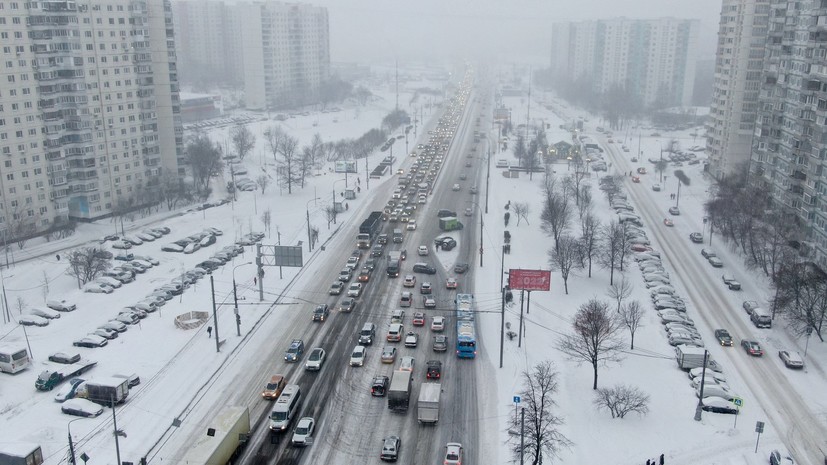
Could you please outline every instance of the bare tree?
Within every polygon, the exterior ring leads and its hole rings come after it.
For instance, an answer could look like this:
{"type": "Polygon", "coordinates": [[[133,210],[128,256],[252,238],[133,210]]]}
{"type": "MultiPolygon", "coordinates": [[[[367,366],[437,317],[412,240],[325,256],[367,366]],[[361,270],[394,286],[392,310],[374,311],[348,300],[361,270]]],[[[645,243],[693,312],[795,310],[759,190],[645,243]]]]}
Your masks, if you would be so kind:
{"type": "MultiPolygon", "coordinates": [[[[592,213],[588,213],[581,221],[581,234],[580,241],[581,245],[582,259],[588,262],[588,277],[592,277],[592,266],[593,260],[598,252],[599,246],[599,233],[601,229],[601,223],[592,213]]],[[[580,204],[582,205],[586,199],[582,199],[580,204]]]]}
{"type": "Polygon", "coordinates": [[[614,273],[615,269],[622,269],[622,263],[625,258],[625,251],[622,249],[626,242],[624,230],[623,226],[614,219],[609,224],[605,225],[600,232],[600,249],[597,257],[600,264],[605,268],[610,269],[610,285],[613,284],[614,273]]]}
{"type": "Polygon", "coordinates": [[[597,390],[598,366],[621,360],[620,352],[624,344],[619,334],[620,328],[620,321],[611,314],[608,303],[593,298],[579,307],[573,325],[574,333],[561,338],[558,343],[558,349],[576,361],[589,363],[592,367],[594,376],[593,389],[597,390]]]}
{"type": "Polygon", "coordinates": [[[211,178],[220,174],[223,167],[220,147],[215,144],[204,134],[199,134],[187,146],[186,151],[193,178],[195,182],[197,192],[202,193],[207,190],[211,178]]]}
{"type": "Polygon", "coordinates": [[[231,141],[236,154],[240,160],[243,160],[246,156],[255,146],[255,135],[248,129],[246,125],[239,124],[231,129],[230,132],[231,141]]]}
{"type": "Polygon", "coordinates": [[[617,312],[620,313],[623,301],[630,296],[633,289],[632,283],[623,275],[618,283],[612,283],[607,291],[607,296],[616,301],[617,305],[617,312]]]}
{"type": "Polygon", "coordinates": [[[515,202],[513,205],[513,211],[517,218],[517,226],[520,226],[521,219],[526,221],[527,225],[530,225],[527,219],[527,216],[530,212],[530,205],[526,202],[515,202]]]}
{"type": "Polygon", "coordinates": [[[279,156],[281,144],[286,135],[280,126],[272,126],[264,131],[265,142],[269,151],[273,157],[274,163],[279,166],[279,156]]]}
{"type": "MultiPolygon", "coordinates": [[[[518,460],[522,457],[528,458],[528,463],[535,465],[543,464],[545,454],[552,458],[558,456],[562,448],[567,448],[572,444],[558,429],[564,424],[562,418],[554,414],[552,410],[557,404],[554,397],[558,391],[558,373],[551,361],[543,361],[534,367],[531,372],[526,371],[522,373],[523,383],[523,388],[520,393],[524,403],[525,423],[524,448],[520,448],[520,433],[509,435],[509,441],[512,445],[511,449],[513,457],[518,460]]],[[[518,415],[509,420],[509,431],[518,432],[522,430],[522,420],[518,415]]]]}
{"type": "Polygon", "coordinates": [[[24,310],[28,308],[28,304],[25,301],[22,296],[17,296],[16,300],[16,304],[18,311],[19,314],[22,315],[24,310]]]}
{"type": "Polygon", "coordinates": [[[565,294],[568,294],[567,281],[571,272],[582,264],[580,258],[581,254],[580,247],[580,243],[569,235],[565,235],[560,238],[558,249],[549,251],[549,262],[552,270],[559,271],[564,281],[565,294]]]}
{"type": "Polygon", "coordinates": [[[570,226],[571,218],[571,213],[570,204],[564,195],[547,185],[545,192],[546,196],[543,211],[541,215],[541,229],[545,232],[553,237],[555,242],[555,249],[559,249],[559,239],[563,233],[567,231],[570,226]]]}
{"type": "Polygon", "coordinates": [[[643,312],[643,308],[638,301],[632,301],[620,307],[619,316],[624,325],[629,329],[630,333],[631,344],[630,349],[634,351],[634,340],[637,329],[642,326],[643,312]]]}
{"type": "Polygon", "coordinates": [[[311,146],[304,146],[301,151],[301,154],[298,161],[299,163],[299,170],[301,181],[301,187],[304,188],[304,184],[306,179],[310,172],[313,166],[313,161],[314,157],[313,150],[311,146]]]}
{"type": "Polygon", "coordinates": [[[261,220],[267,232],[268,236],[269,239],[270,237],[272,216],[271,211],[268,207],[263,213],[261,217],[261,220]]]}
{"type": "Polygon", "coordinates": [[[591,187],[588,185],[582,185],[579,190],[578,202],[577,207],[578,207],[579,217],[582,222],[585,215],[591,211],[592,203],[592,198],[591,187]]]}
{"type": "Polygon", "coordinates": [[[799,338],[812,331],[822,341],[824,341],[822,330],[827,319],[827,276],[820,269],[809,263],[793,263],[783,265],[775,283],[776,289],[773,304],[777,312],[783,312],[788,326],[799,338]]]}
{"type": "Polygon", "coordinates": [[[628,413],[635,412],[643,416],[648,412],[649,395],[642,391],[636,387],[625,385],[617,385],[611,388],[603,388],[597,389],[593,403],[599,409],[605,409],[610,411],[612,418],[624,418],[628,413]]]}
{"type": "Polygon", "coordinates": [[[285,135],[282,139],[279,148],[280,159],[278,163],[282,174],[282,183],[288,188],[288,194],[292,194],[292,190],[293,184],[303,180],[303,178],[300,179],[297,173],[298,166],[302,157],[298,150],[298,139],[292,136],[285,135]]]}
{"type": "Polygon", "coordinates": [[[325,207],[325,214],[326,216],[328,229],[330,229],[330,227],[331,223],[336,224],[337,213],[335,207],[332,205],[328,205],[330,206],[325,207]]]}
{"type": "Polygon", "coordinates": [[[261,174],[256,178],[256,182],[259,187],[260,187],[262,194],[264,194],[267,187],[269,186],[270,182],[270,177],[266,174],[261,174]]]}
{"type": "Polygon", "coordinates": [[[79,287],[96,278],[102,273],[111,267],[110,261],[102,256],[102,249],[93,247],[86,247],[74,250],[68,253],[69,268],[66,273],[78,279],[79,287]]]}

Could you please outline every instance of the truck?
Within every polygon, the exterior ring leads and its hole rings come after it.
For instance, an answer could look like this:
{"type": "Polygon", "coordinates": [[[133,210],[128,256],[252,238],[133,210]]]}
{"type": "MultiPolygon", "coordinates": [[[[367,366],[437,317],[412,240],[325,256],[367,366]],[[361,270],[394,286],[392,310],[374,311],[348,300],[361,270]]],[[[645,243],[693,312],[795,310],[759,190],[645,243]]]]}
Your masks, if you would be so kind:
{"type": "Polygon", "coordinates": [[[450,231],[459,230],[463,229],[463,224],[454,216],[452,217],[445,217],[439,218],[439,228],[443,231],[450,231]]]}
{"type": "Polygon", "coordinates": [[[421,387],[417,405],[418,419],[419,423],[426,423],[437,424],[439,417],[439,403],[441,391],[441,383],[423,383],[421,387]]]}
{"type": "Polygon", "coordinates": [[[392,251],[388,253],[386,270],[389,277],[398,277],[400,272],[401,266],[401,252],[397,251],[392,251]]]}
{"type": "Polygon", "coordinates": [[[41,447],[35,444],[27,443],[7,442],[0,449],[0,465],[39,465],[44,462],[41,447]]]}
{"type": "Polygon", "coordinates": [[[202,433],[188,450],[182,462],[192,465],[225,465],[236,457],[248,440],[250,432],[250,421],[248,408],[239,406],[226,406],[214,417],[207,421],[202,433]]]}
{"type": "Polygon", "coordinates": [[[114,377],[105,377],[96,379],[88,380],[78,391],[78,397],[83,397],[89,400],[103,405],[107,405],[123,403],[129,395],[129,379],[114,377]]]}
{"type": "Polygon", "coordinates": [[[357,237],[357,247],[361,249],[370,249],[373,240],[381,228],[381,222],[382,212],[374,211],[369,215],[367,219],[363,221],[359,228],[359,233],[357,237]]]}
{"type": "Polygon", "coordinates": [[[703,348],[680,344],[675,347],[676,359],[679,369],[688,370],[695,368],[703,367],[704,365],[705,349],[703,348]]]}
{"type": "Polygon", "coordinates": [[[407,412],[409,404],[412,381],[412,372],[400,370],[393,371],[390,386],[387,391],[388,403],[388,408],[394,411],[403,413],[407,412]]]}
{"type": "Polygon", "coordinates": [[[75,363],[62,365],[58,364],[49,364],[39,375],[35,382],[36,389],[42,391],[50,391],[64,381],[70,378],[78,376],[82,374],[96,366],[97,362],[85,360],[82,360],[75,363]]]}

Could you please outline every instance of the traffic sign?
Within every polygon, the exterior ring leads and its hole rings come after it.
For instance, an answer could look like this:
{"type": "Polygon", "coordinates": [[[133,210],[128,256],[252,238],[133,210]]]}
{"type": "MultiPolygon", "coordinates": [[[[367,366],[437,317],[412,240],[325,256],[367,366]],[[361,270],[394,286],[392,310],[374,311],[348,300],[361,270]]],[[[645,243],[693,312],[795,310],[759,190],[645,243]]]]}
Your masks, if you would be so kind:
{"type": "Polygon", "coordinates": [[[757,421],[755,431],[758,433],[762,433],[764,428],[764,422],[761,421],[757,421]]]}
{"type": "Polygon", "coordinates": [[[513,401],[515,404],[519,404],[521,401],[521,397],[519,396],[513,396],[513,401]]]}
{"type": "Polygon", "coordinates": [[[743,399],[739,397],[735,397],[732,401],[737,407],[739,407],[743,406],[743,399]]]}

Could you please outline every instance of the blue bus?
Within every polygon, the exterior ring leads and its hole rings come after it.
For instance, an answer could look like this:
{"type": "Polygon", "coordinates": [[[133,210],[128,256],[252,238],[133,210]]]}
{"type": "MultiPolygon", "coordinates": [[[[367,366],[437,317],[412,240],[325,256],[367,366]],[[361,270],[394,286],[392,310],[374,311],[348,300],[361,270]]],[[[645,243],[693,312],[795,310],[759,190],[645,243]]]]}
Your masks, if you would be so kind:
{"type": "Polygon", "coordinates": [[[475,313],[473,306],[473,295],[469,294],[458,294],[456,300],[457,335],[456,350],[458,358],[475,358],[477,351],[476,342],[475,313]]]}

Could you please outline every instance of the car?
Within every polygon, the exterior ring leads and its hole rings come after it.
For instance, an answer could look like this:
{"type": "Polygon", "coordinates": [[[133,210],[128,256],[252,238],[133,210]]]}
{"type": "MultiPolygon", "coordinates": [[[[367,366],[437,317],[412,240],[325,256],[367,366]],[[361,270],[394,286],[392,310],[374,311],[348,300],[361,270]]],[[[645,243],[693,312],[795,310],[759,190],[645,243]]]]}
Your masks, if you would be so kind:
{"type": "Polygon", "coordinates": [[[400,364],[398,368],[399,371],[413,371],[415,363],[414,357],[410,356],[403,356],[400,360],[400,364]]]}
{"type": "Polygon", "coordinates": [[[701,250],[701,254],[704,258],[708,259],[712,257],[716,257],[717,255],[712,249],[704,248],[702,249],[701,250]]]}
{"type": "Polygon", "coordinates": [[[787,368],[800,369],[804,367],[804,360],[797,352],[793,352],[782,350],[778,354],[781,359],[787,368]]]}
{"type": "Polygon", "coordinates": [[[348,259],[345,266],[351,269],[351,270],[355,270],[358,266],[359,262],[359,258],[357,257],[352,256],[348,258],[348,259]]]}
{"type": "Polygon", "coordinates": [[[656,183],[652,185],[652,190],[658,192],[656,191],[661,191],[661,185],[656,183]]]}
{"type": "Polygon", "coordinates": [[[415,286],[416,282],[416,277],[413,275],[406,275],[403,281],[403,286],[406,287],[411,288],[415,286]]]}
{"type": "Polygon", "coordinates": [[[301,357],[303,353],[304,349],[304,345],[303,340],[299,339],[292,340],[290,345],[284,356],[284,360],[287,362],[297,362],[301,357]]]}
{"type": "Polygon", "coordinates": [[[447,351],[447,336],[443,335],[437,335],[433,338],[432,347],[433,352],[443,352],[447,351]]]}
{"type": "Polygon", "coordinates": [[[445,322],[445,317],[441,316],[435,316],[432,318],[431,329],[431,330],[436,332],[440,332],[444,330],[445,322]]]}
{"type": "Polygon", "coordinates": [[[673,227],[674,226],[674,222],[670,219],[668,218],[664,218],[663,222],[665,226],[669,227],[673,227]]]}
{"type": "Polygon", "coordinates": [[[418,334],[417,334],[413,332],[408,332],[405,337],[404,342],[405,347],[414,348],[416,348],[418,343],[418,334]]]}
{"type": "Polygon", "coordinates": [[[311,417],[302,417],[299,421],[294,431],[291,441],[293,446],[304,446],[312,444],[312,437],[315,427],[315,420],[311,417]]]}
{"type": "Polygon", "coordinates": [[[758,343],[759,342],[748,340],[741,340],[741,346],[749,355],[756,356],[763,356],[763,351],[758,343]]]}
{"type": "Polygon", "coordinates": [[[426,362],[426,379],[430,379],[439,380],[441,376],[442,362],[437,360],[430,360],[426,362]]]}
{"type": "Polygon", "coordinates": [[[436,268],[431,265],[424,263],[420,262],[414,264],[413,269],[414,273],[421,273],[429,275],[433,275],[436,274],[436,268]]]}
{"type": "Polygon", "coordinates": [[[110,294],[115,290],[111,286],[98,282],[88,282],[83,288],[84,292],[91,293],[99,293],[110,294]]]}
{"type": "Polygon", "coordinates": [[[261,396],[266,400],[276,400],[280,395],[286,385],[286,378],[282,375],[279,374],[271,376],[270,381],[266,384],[261,396]]]}
{"type": "Polygon", "coordinates": [[[730,282],[735,281],[735,280],[734,276],[727,274],[723,274],[722,277],[723,282],[728,285],[730,282]]]}
{"type": "Polygon", "coordinates": [[[119,334],[117,331],[109,329],[103,328],[98,328],[94,330],[89,334],[102,337],[109,340],[117,338],[119,334]]]}
{"type": "Polygon", "coordinates": [[[384,347],[381,354],[381,363],[394,363],[396,359],[397,353],[397,349],[394,347],[384,347]]]}
{"type": "Polygon", "coordinates": [[[55,394],[54,398],[56,402],[64,402],[70,399],[74,398],[77,391],[80,386],[86,380],[79,378],[74,378],[69,380],[66,384],[62,386],[60,390],[55,394]]]}
{"type": "Polygon", "coordinates": [[[316,306],[313,312],[312,317],[312,321],[316,321],[323,322],[328,318],[329,314],[329,304],[321,304],[316,306]]]}
{"type": "Polygon", "coordinates": [[[716,329],[714,332],[716,338],[721,346],[733,346],[733,341],[731,336],[726,329],[716,329]]]}
{"type": "Polygon", "coordinates": [[[357,282],[355,283],[351,283],[347,291],[347,296],[350,297],[358,298],[361,294],[363,287],[362,283],[361,282],[357,282]]]}
{"type": "Polygon", "coordinates": [[[409,220],[406,226],[406,230],[407,230],[411,231],[416,230],[416,224],[415,220],[411,219],[412,220],[409,220]]]}
{"type": "Polygon", "coordinates": [[[427,256],[429,253],[427,246],[423,245],[420,245],[417,251],[419,256],[427,256]]]}
{"type": "Polygon", "coordinates": [[[120,333],[125,332],[128,328],[127,324],[120,321],[114,320],[110,320],[99,327],[108,330],[112,330],[116,331],[120,333]]]}
{"type": "Polygon", "coordinates": [[[353,350],[350,357],[350,366],[359,366],[359,367],[363,366],[366,358],[366,347],[361,345],[357,345],[353,350]]]}
{"type": "Polygon", "coordinates": [[[740,282],[735,280],[731,280],[731,281],[727,283],[728,289],[736,291],[741,290],[741,284],[740,282]]]}
{"type": "Polygon", "coordinates": [[[79,347],[92,348],[102,347],[108,344],[108,339],[99,336],[93,335],[88,335],[73,342],[73,346],[79,347]]]}
{"type": "Polygon", "coordinates": [[[794,462],[792,458],[788,456],[784,456],[777,450],[773,450],[770,455],[769,461],[770,465],[794,465],[794,462]]]}
{"type": "Polygon", "coordinates": [[[698,232],[694,232],[689,235],[690,240],[694,243],[703,243],[703,235],[698,232]]]}
{"type": "Polygon", "coordinates": [[[415,326],[424,326],[425,322],[425,314],[422,312],[415,312],[413,315],[413,320],[412,324],[415,326]]]}
{"type": "Polygon", "coordinates": [[[752,300],[748,300],[743,302],[742,306],[746,312],[746,313],[750,315],[752,314],[754,309],[760,307],[758,303],[752,300]]]}
{"type": "Polygon", "coordinates": [[[460,191],[461,189],[461,188],[460,184],[456,183],[452,186],[452,191],[460,191]]]}
{"type": "Polygon", "coordinates": [[[462,465],[462,460],[463,448],[460,443],[455,443],[451,442],[447,443],[445,457],[443,463],[445,465],[462,465]]]}
{"type": "Polygon", "coordinates": [[[734,404],[728,400],[721,397],[713,396],[703,398],[702,403],[702,410],[714,413],[737,414],[738,410],[734,404]]]}
{"type": "Polygon", "coordinates": [[[457,280],[452,277],[448,277],[446,281],[446,289],[457,289],[458,285],[457,280]]]}
{"type": "Polygon", "coordinates": [[[455,273],[462,274],[468,271],[469,267],[469,264],[465,263],[458,263],[454,266],[453,270],[455,273]]]}
{"type": "Polygon", "coordinates": [[[423,294],[431,294],[432,292],[432,286],[430,282],[422,282],[420,285],[420,293],[423,294]]]}
{"type": "Polygon", "coordinates": [[[383,439],[383,443],[382,450],[380,454],[380,460],[384,461],[395,462],[397,461],[399,453],[401,446],[401,439],[397,436],[390,436],[383,439]]]}
{"type": "Polygon", "coordinates": [[[66,414],[84,417],[98,417],[103,411],[103,407],[96,403],[86,399],[80,398],[75,398],[73,399],[69,399],[64,402],[61,407],[61,411],[66,414]]]}
{"type": "Polygon", "coordinates": [[[467,174],[465,173],[461,173],[459,177],[461,181],[462,180],[467,180],[467,174]]]}
{"type": "Polygon", "coordinates": [[[640,177],[638,176],[633,176],[632,178],[632,182],[635,183],[640,183],[640,177]]]}
{"type": "Polygon", "coordinates": [[[378,375],[373,377],[371,385],[371,395],[375,397],[381,397],[385,395],[389,384],[389,380],[388,376],[378,375]]]}
{"type": "Polygon", "coordinates": [[[341,281],[337,281],[333,283],[332,283],[329,289],[329,295],[340,295],[343,289],[344,289],[344,285],[341,281]]]}
{"type": "Polygon", "coordinates": [[[49,355],[48,360],[56,363],[65,364],[70,364],[79,362],[81,359],[80,353],[71,353],[57,352],[49,355]]]}
{"type": "Polygon", "coordinates": [[[425,295],[427,296],[423,296],[423,306],[426,308],[436,308],[436,299],[431,295],[425,295]]]}
{"type": "Polygon", "coordinates": [[[723,266],[723,262],[717,257],[713,256],[713,257],[708,258],[708,262],[714,267],[718,268],[722,268],[723,266]]]}
{"type": "Polygon", "coordinates": [[[357,301],[353,298],[346,298],[341,301],[339,305],[339,312],[350,313],[355,309],[357,305],[357,301]]]}
{"type": "Polygon", "coordinates": [[[352,278],[353,274],[353,270],[347,267],[340,271],[338,278],[339,281],[344,283],[345,282],[349,282],[352,278]]]}
{"type": "Polygon", "coordinates": [[[673,206],[669,208],[668,211],[671,215],[676,215],[674,216],[680,215],[680,211],[679,207],[675,206],[673,206]]]}
{"type": "Polygon", "coordinates": [[[46,306],[51,309],[62,312],[70,312],[76,310],[76,304],[70,302],[66,300],[50,300],[46,302],[46,306]]]}
{"type": "Polygon", "coordinates": [[[318,347],[312,349],[305,364],[305,370],[312,371],[319,371],[324,363],[326,356],[325,349],[318,347]]]}
{"type": "Polygon", "coordinates": [[[30,314],[25,314],[18,317],[18,324],[25,326],[33,326],[44,327],[49,324],[49,319],[41,317],[36,315],[30,314]]]}

